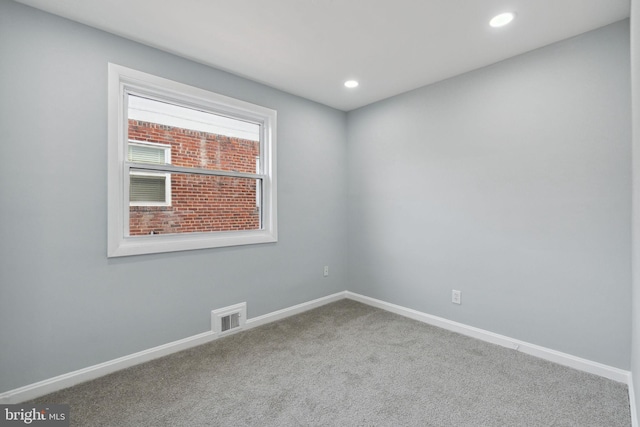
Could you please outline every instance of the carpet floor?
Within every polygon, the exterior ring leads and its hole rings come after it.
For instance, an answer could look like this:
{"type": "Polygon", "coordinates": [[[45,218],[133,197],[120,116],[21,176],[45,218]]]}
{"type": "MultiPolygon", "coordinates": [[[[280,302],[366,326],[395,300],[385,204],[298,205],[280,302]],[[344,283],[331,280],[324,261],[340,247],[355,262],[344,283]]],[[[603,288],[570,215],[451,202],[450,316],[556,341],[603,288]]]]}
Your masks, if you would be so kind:
{"type": "Polygon", "coordinates": [[[342,300],[283,320],[219,339],[210,343],[111,374],[37,399],[31,403],[69,403],[72,426],[360,426],[528,426],[630,427],[631,423],[627,385],[552,363],[512,350],[480,341],[349,300],[342,300]]]}

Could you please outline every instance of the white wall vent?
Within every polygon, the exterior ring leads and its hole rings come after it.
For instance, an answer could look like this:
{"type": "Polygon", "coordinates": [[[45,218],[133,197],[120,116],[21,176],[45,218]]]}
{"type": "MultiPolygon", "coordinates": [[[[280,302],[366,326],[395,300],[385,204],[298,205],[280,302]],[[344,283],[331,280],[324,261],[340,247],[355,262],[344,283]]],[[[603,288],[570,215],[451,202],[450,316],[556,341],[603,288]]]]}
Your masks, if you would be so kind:
{"type": "Polygon", "coordinates": [[[211,311],[211,327],[213,332],[217,334],[225,334],[238,331],[243,329],[246,319],[246,302],[211,311]]]}

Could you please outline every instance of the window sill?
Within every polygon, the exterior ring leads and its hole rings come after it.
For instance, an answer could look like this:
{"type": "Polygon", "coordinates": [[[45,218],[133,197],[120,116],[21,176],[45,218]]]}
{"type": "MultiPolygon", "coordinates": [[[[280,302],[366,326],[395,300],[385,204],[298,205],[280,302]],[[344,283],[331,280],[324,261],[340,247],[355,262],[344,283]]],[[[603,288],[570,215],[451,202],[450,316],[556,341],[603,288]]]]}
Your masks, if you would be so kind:
{"type": "Polygon", "coordinates": [[[136,255],[203,249],[277,242],[277,235],[264,230],[256,230],[254,231],[232,231],[226,232],[150,235],[125,237],[116,242],[110,242],[108,250],[108,257],[118,257],[136,255]]]}

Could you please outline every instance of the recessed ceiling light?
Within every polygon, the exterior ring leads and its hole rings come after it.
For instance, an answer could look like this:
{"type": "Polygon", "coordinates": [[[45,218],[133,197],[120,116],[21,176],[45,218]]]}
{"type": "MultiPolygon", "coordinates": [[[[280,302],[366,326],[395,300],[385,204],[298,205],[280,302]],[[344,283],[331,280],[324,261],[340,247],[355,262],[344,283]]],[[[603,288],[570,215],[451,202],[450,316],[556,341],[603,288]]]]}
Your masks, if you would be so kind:
{"type": "Polygon", "coordinates": [[[503,13],[498,15],[491,19],[490,23],[489,23],[491,27],[501,27],[508,24],[514,19],[515,15],[514,13],[508,12],[507,13],[503,13]]]}
{"type": "Polygon", "coordinates": [[[345,87],[350,88],[354,88],[358,86],[359,84],[357,81],[353,80],[349,80],[344,83],[344,85],[345,87]]]}

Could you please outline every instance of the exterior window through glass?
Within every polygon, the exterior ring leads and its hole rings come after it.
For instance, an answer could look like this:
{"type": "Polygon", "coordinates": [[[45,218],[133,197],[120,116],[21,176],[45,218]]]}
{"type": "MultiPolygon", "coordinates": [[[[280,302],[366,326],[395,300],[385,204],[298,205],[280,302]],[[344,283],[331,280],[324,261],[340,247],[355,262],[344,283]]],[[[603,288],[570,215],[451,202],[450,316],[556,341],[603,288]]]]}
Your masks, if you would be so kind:
{"type": "Polygon", "coordinates": [[[255,230],[261,228],[260,195],[261,180],[242,174],[260,174],[260,125],[150,98],[129,94],[127,125],[128,147],[130,203],[129,212],[129,236],[201,232],[255,230]],[[172,170],[163,170],[162,164],[180,168],[180,174],[172,170]],[[145,165],[155,165],[154,169],[145,169],[145,165]]]}

